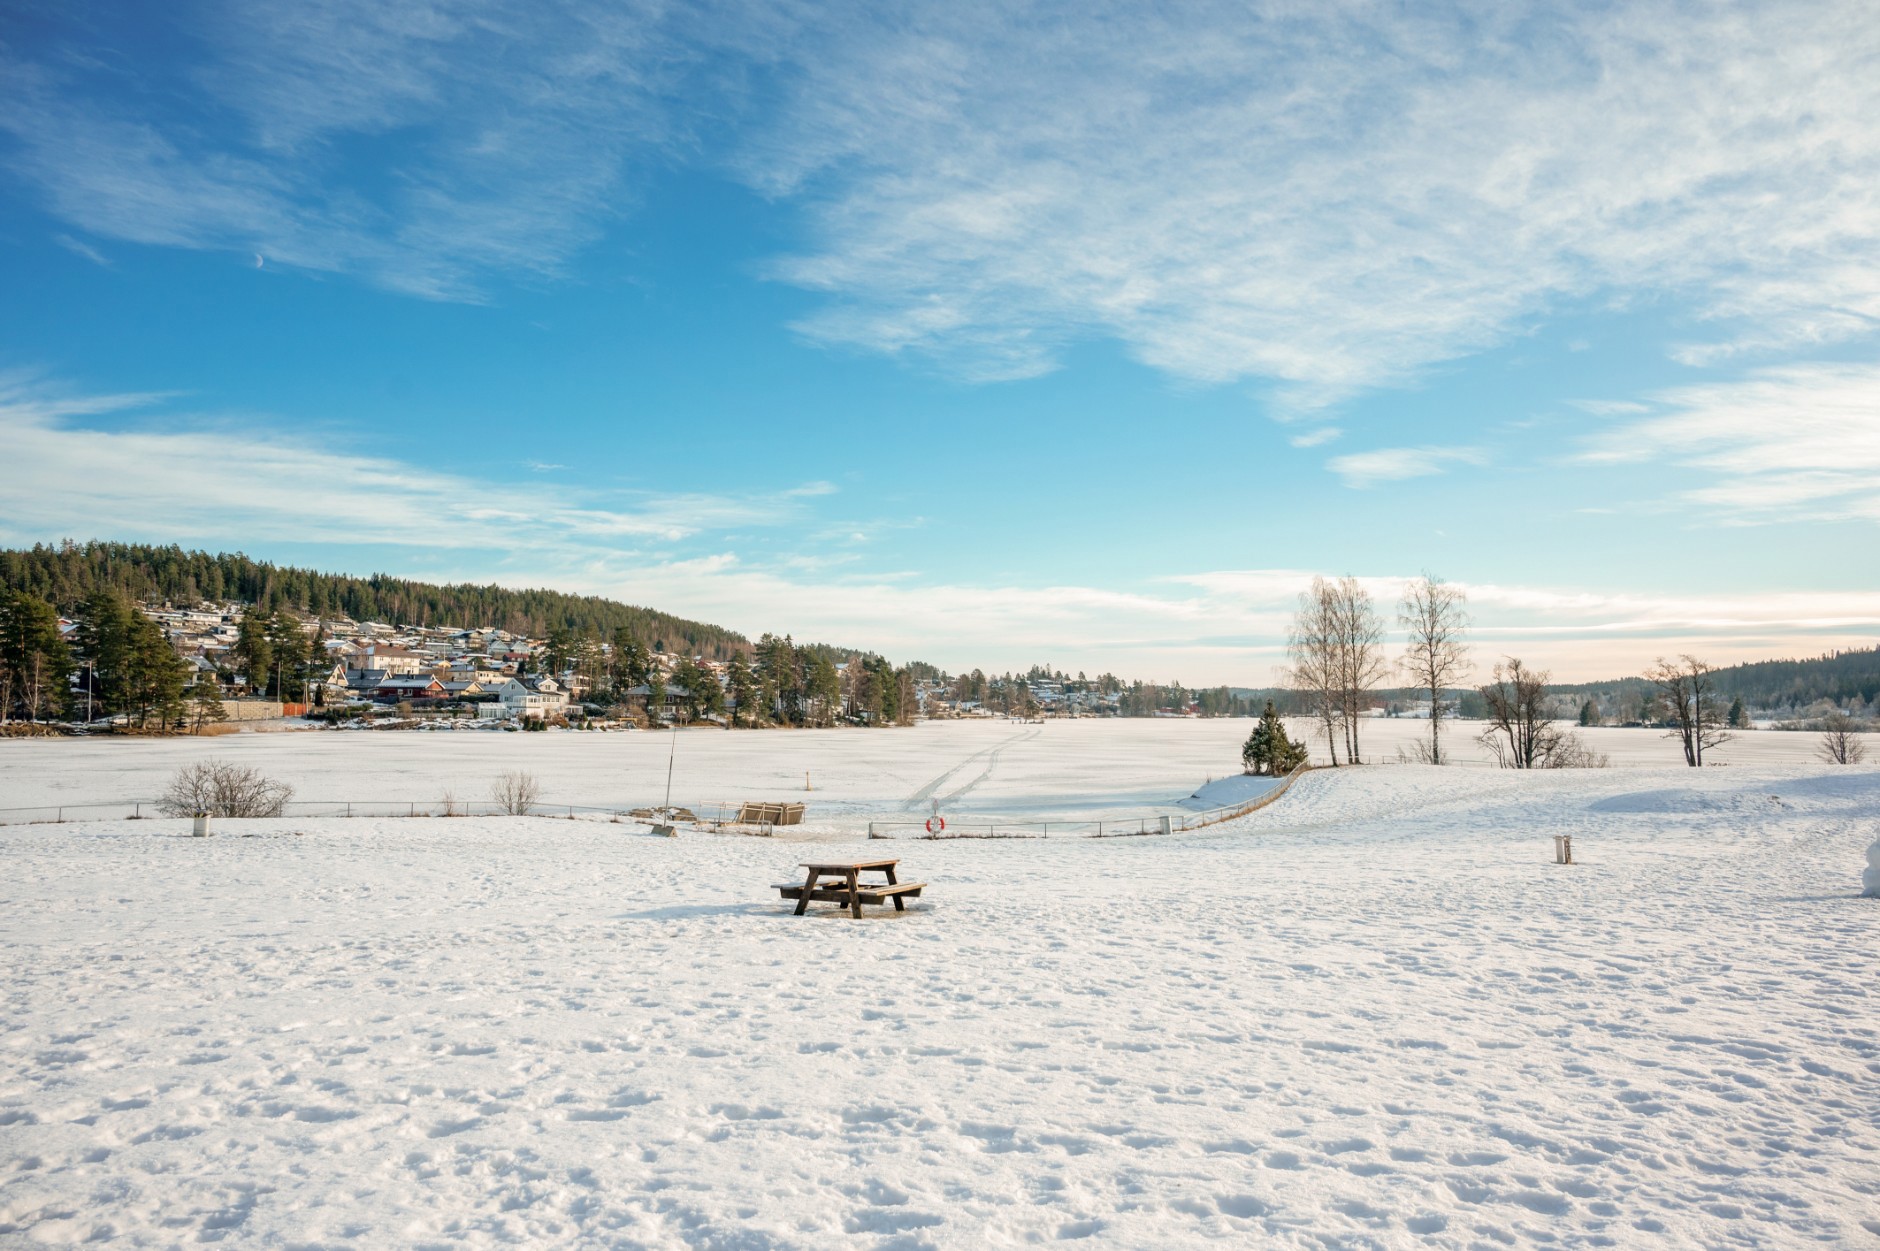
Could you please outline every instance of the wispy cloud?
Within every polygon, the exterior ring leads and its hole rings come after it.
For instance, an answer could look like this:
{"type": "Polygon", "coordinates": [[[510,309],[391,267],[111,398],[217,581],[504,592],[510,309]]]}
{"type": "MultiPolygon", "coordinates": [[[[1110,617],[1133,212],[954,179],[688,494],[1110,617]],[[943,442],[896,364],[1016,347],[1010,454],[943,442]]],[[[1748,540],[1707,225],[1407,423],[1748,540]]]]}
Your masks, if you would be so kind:
{"type": "Polygon", "coordinates": [[[53,234],[53,241],[63,248],[103,268],[112,268],[112,262],[94,247],[65,233],[53,234]]]}
{"type": "Polygon", "coordinates": [[[1717,514],[1747,521],[1880,519],[1880,365],[1860,363],[1810,363],[1757,370],[1739,379],[1671,389],[1655,394],[1641,415],[1592,437],[1581,459],[1593,463],[1657,460],[1694,470],[1713,478],[1711,484],[1686,491],[1684,498],[1717,514]]]}
{"type": "Polygon", "coordinates": [[[1289,444],[1296,448],[1311,448],[1335,440],[1341,436],[1343,432],[1340,428],[1333,426],[1322,426],[1307,432],[1293,436],[1289,440],[1289,444]]]}
{"type": "Polygon", "coordinates": [[[1312,405],[1499,341],[1562,298],[1609,290],[1676,297],[1714,323],[1718,345],[1796,345],[1871,333],[1880,310],[1879,28],[1862,2],[1698,8],[1661,3],[1579,9],[1551,6],[1084,6],[1063,20],[989,1],[829,15],[823,41],[794,49],[798,79],[770,129],[747,148],[746,174],[758,187],[807,200],[817,236],[775,273],[831,297],[802,327],[812,338],[929,355],[965,372],[1017,377],[1049,370],[1069,340],[1111,335],[1154,366],[1191,379],[1280,379],[1282,402],[1312,405]]]}
{"type": "Polygon", "coordinates": [[[632,204],[645,170],[686,161],[721,168],[806,210],[808,237],[770,272],[829,298],[800,328],[814,340],[918,356],[973,379],[1048,372],[1073,340],[1113,337],[1154,367],[1194,380],[1270,379],[1278,405],[1307,409],[1501,341],[1568,297],[1644,293],[1695,312],[1705,333],[1678,349],[1690,361],[1870,336],[1880,318],[1880,29],[1863,0],[1693,8],[1664,0],[1614,7],[1091,4],[1055,16],[990,0],[946,4],[550,3],[492,0],[449,6],[203,0],[197,59],[170,72],[107,47],[0,52],[0,120],[11,166],[62,218],[98,238],[265,254],[270,264],[344,272],[423,297],[477,299],[496,276],[557,277],[632,204]]]}
{"type": "Polygon", "coordinates": [[[676,137],[681,123],[659,98],[690,58],[656,2],[586,7],[487,0],[460,6],[404,6],[345,0],[313,4],[258,0],[250,4],[206,4],[200,62],[179,67],[123,56],[124,49],[61,49],[36,61],[0,48],[0,130],[13,140],[7,163],[37,187],[57,214],[94,235],[156,245],[265,254],[271,264],[352,273],[393,289],[429,298],[476,299],[492,275],[556,275],[633,197],[633,165],[676,137]],[[140,81],[127,66],[169,77],[140,81]]]}
{"type": "Polygon", "coordinates": [[[1480,465],[1486,463],[1486,456],[1480,449],[1469,447],[1426,447],[1379,449],[1336,457],[1327,462],[1327,468],[1342,478],[1346,486],[1362,489],[1381,483],[1439,474],[1456,464],[1480,465]]]}
{"type": "MultiPolygon", "coordinates": [[[[1316,571],[1290,568],[1196,572],[1132,587],[1099,587],[1066,582],[982,583],[936,578],[914,568],[870,568],[845,536],[807,513],[803,487],[753,499],[684,494],[598,500],[558,491],[546,506],[538,479],[504,482],[335,452],[307,441],[264,433],[273,423],[251,414],[238,421],[163,415],[161,424],[128,424],[163,398],[147,395],[73,395],[18,376],[0,379],[0,458],[33,492],[0,495],[0,543],[100,537],[290,552],[309,542],[376,551],[374,563],[416,577],[560,588],[627,599],[754,632],[770,629],[963,667],[1019,668],[1045,660],[1073,670],[1258,685],[1271,680],[1296,596],[1316,571]],[[774,558],[739,550],[737,535],[754,526],[780,527],[791,550],[774,558]]],[[[1571,677],[1630,672],[1659,652],[1698,649],[1718,659],[1762,657],[1880,637],[1880,590],[1633,595],[1463,581],[1476,614],[1479,655],[1517,654],[1571,677]]],[[[1385,570],[1360,576],[1387,619],[1409,573],[1385,570]]]]}
{"type": "Polygon", "coordinates": [[[490,551],[509,549],[580,552],[599,540],[618,544],[669,543],[742,527],[779,525],[804,520],[803,496],[792,490],[746,495],[623,493],[601,496],[559,489],[546,498],[534,483],[512,484],[428,470],[398,461],[339,452],[301,438],[268,433],[268,424],[254,419],[165,413],[159,425],[103,428],[81,421],[113,413],[120,421],[168,398],[149,394],[70,396],[31,376],[0,376],[0,460],[33,490],[0,497],[0,535],[15,541],[58,535],[136,535],[185,541],[313,542],[490,551]]]}

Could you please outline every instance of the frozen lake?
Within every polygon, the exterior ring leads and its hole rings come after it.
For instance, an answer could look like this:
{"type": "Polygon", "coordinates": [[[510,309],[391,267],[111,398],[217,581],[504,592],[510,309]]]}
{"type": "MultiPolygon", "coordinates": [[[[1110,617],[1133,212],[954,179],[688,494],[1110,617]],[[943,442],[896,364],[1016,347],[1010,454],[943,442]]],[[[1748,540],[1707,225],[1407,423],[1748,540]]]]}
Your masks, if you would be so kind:
{"type": "MultiPolygon", "coordinates": [[[[895,730],[750,731],[690,730],[677,734],[672,786],[674,802],[697,808],[746,800],[806,802],[812,827],[858,830],[868,822],[924,820],[937,801],[943,813],[963,820],[992,815],[1025,820],[1124,820],[1183,810],[1179,803],[1209,781],[1239,772],[1239,749],[1255,723],[1250,720],[1127,719],[1058,721],[1029,725],[981,721],[932,722],[895,730]]],[[[0,808],[127,802],[155,798],[178,765],[207,756],[236,760],[293,783],[297,800],[436,805],[447,792],[462,800],[487,800],[491,781],[504,770],[523,769],[540,779],[547,800],[573,804],[643,806],[662,802],[673,735],[662,733],[351,732],[283,730],[202,739],[0,739],[0,808]]],[[[1764,731],[1747,733],[1714,752],[1713,762],[1731,767],[1807,764],[1818,736],[1764,731]]],[[[1597,729],[1584,735],[1620,767],[1677,765],[1678,745],[1653,730],[1597,729]]],[[[1362,726],[1367,758],[1386,761],[1428,729],[1424,722],[1370,718],[1362,726]]],[[[1484,766],[1490,757],[1474,739],[1480,724],[1457,723],[1447,741],[1458,760],[1484,766]]],[[[1307,739],[1322,762],[1324,742],[1307,739]]],[[[1295,736],[1312,727],[1295,722],[1295,736]]]]}

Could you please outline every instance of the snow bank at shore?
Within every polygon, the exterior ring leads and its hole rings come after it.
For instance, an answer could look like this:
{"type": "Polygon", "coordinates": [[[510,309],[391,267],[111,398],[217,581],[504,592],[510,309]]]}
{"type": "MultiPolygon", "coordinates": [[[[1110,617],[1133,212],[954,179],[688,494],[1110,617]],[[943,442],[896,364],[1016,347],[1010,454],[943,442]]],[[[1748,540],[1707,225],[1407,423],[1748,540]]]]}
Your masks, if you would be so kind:
{"type": "Polygon", "coordinates": [[[1169,838],[907,845],[902,869],[932,885],[907,915],[790,917],[769,885],[792,876],[800,847],[728,836],[649,839],[630,827],[531,819],[233,822],[205,841],[169,821],[0,830],[0,931],[9,966],[0,1021],[0,1240],[150,1246],[220,1240],[233,1245],[964,1248],[1062,1240],[1121,1247],[1390,1245],[1853,1246],[1880,1236],[1880,1009],[1873,980],[1880,906],[1857,897],[1863,852],[1880,828],[1880,773],[1814,769],[1514,774],[1407,767],[1308,774],[1281,803],[1199,834],[1169,838]],[[1551,865],[1550,834],[1572,833],[1579,866],[1551,865]]]}

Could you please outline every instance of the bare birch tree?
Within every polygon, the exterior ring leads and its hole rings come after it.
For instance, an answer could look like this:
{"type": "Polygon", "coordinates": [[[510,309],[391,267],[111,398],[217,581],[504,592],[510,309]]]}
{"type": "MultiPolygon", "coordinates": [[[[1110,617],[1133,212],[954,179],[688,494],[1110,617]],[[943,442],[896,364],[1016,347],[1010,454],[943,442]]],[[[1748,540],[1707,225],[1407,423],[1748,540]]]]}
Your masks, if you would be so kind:
{"type": "Polygon", "coordinates": [[[1446,711],[1442,699],[1470,668],[1464,636],[1469,625],[1465,592],[1427,574],[1406,585],[1397,615],[1408,636],[1401,666],[1414,683],[1428,694],[1430,702],[1430,739],[1426,762],[1433,764],[1446,763],[1440,747],[1440,728],[1446,711]]]}
{"type": "Polygon", "coordinates": [[[1289,633],[1287,649],[1290,665],[1284,672],[1285,684],[1298,692],[1309,714],[1321,723],[1327,742],[1331,765],[1339,766],[1338,738],[1345,711],[1341,685],[1342,673],[1338,652],[1338,626],[1334,587],[1322,578],[1315,578],[1309,590],[1301,593],[1289,633]]]}
{"type": "Polygon", "coordinates": [[[1557,744],[1559,733],[1545,709],[1548,672],[1528,669],[1520,659],[1509,657],[1494,666],[1492,682],[1480,688],[1486,706],[1488,727],[1480,737],[1504,768],[1529,769],[1542,767],[1557,744]]]}
{"type": "Polygon", "coordinates": [[[1384,628],[1368,593],[1354,577],[1346,576],[1331,588],[1336,652],[1348,761],[1353,764],[1362,763],[1359,724],[1371,691],[1383,680],[1389,669],[1383,653],[1384,628]]]}
{"type": "Polygon", "coordinates": [[[1658,708],[1669,724],[1666,736],[1680,739],[1688,767],[1702,767],[1704,751],[1733,738],[1725,726],[1714,682],[1714,667],[1688,654],[1682,654],[1674,661],[1661,657],[1643,676],[1655,687],[1658,708]]]}

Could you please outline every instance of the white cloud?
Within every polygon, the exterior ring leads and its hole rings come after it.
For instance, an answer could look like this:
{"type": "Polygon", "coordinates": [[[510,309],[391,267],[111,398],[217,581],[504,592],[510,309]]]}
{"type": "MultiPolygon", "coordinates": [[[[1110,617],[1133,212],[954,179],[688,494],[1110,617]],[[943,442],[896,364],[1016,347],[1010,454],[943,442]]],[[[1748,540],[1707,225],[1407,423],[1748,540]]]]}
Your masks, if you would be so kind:
{"type": "Polygon", "coordinates": [[[1741,520],[1880,520],[1880,365],[1860,363],[1812,363],[1763,369],[1734,380],[1670,389],[1653,395],[1644,415],[1607,430],[1592,439],[1581,459],[1597,464],[1652,460],[1684,466],[1713,477],[1713,483],[1684,493],[1687,500],[1741,520]]]}
{"type": "Polygon", "coordinates": [[[1289,444],[1296,448],[1308,448],[1321,445],[1339,438],[1343,432],[1340,428],[1333,426],[1323,426],[1308,432],[1293,436],[1289,440],[1289,444]]]}
{"type": "MultiPolygon", "coordinates": [[[[916,570],[864,568],[837,535],[823,535],[794,491],[751,500],[689,494],[638,498],[628,507],[543,494],[536,479],[507,483],[430,471],[387,458],[363,459],[265,433],[261,422],[164,421],[163,428],[121,426],[162,396],[65,396],[18,377],[0,380],[0,460],[33,491],[0,495],[0,541],[11,543],[94,537],[239,548],[259,556],[311,543],[376,549],[375,564],[411,577],[537,586],[606,595],[755,632],[767,629],[959,667],[1021,668],[1043,660],[1063,667],[1200,683],[1265,684],[1272,679],[1296,596],[1314,576],[1309,568],[1198,572],[1135,588],[1052,585],[988,585],[938,579],[916,570]],[[769,563],[733,549],[730,532],[754,525],[782,527],[792,550],[769,563]]],[[[1880,590],[1638,595],[1463,582],[1476,616],[1479,657],[1513,652],[1571,679],[1633,672],[1658,653],[1698,649],[1716,659],[1762,658],[1880,638],[1880,590]]],[[[1407,574],[1375,572],[1360,577],[1388,621],[1407,574]]]]}
{"type": "Polygon", "coordinates": [[[1380,483],[1440,474],[1454,464],[1480,465],[1487,461],[1481,449],[1466,447],[1427,447],[1379,449],[1336,457],[1327,462],[1327,468],[1342,478],[1348,487],[1363,489],[1380,483]]]}
{"type": "Polygon", "coordinates": [[[0,376],[0,457],[16,480],[33,488],[0,496],[0,533],[12,539],[138,535],[167,540],[377,544],[457,550],[583,550],[595,540],[673,542],[734,527],[775,525],[801,518],[798,492],[732,497],[693,493],[584,498],[577,492],[487,481],[428,470],[401,462],[336,452],[299,438],[272,435],[256,421],[166,416],[160,428],[103,429],[81,425],[75,418],[138,412],[167,397],[152,395],[66,396],[27,376],[0,376]]]}
{"type": "Polygon", "coordinates": [[[112,268],[112,262],[94,247],[65,233],[58,233],[53,236],[53,241],[63,248],[103,268],[112,268]]]}
{"type": "Polygon", "coordinates": [[[387,5],[363,0],[229,3],[206,0],[195,17],[203,60],[180,68],[87,47],[29,62],[0,48],[0,130],[14,140],[8,164],[38,187],[56,213],[92,234],[146,244],[264,254],[274,264],[358,274],[393,289],[428,298],[476,299],[490,275],[562,275],[568,258],[595,239],[631,196],[633,164],[677,137],[677,120],[660,98],[690,59],[656,3],[551,6],[492,0],[452,6],[387,5]],[[173,71],[180,80],[131,78],[126,64],[152,75],[173,71]]]}
{"type": "Polygon", "coordinates": [[[931,355],[971,374],[1020,377],[1049,369],[1068,340],[1113,335],[1151,365],[1191,379],[1269,378],[1292,384],[1280,399],[1309,406],[1496,342],[1558,300],[1604,290],[1677,296],[1717,323],[1718,349],[1791,346],[1870,334],[1880,316],[1880,81],[1880,29],[1866,3],[1611,6],[1085,5],[1063,15],[989,1],[847,13],[789,50],[797,77],[774,126],[748,149],[745,173],[760,188],[809,202],[816,238],[775,272],[832,298],[802,329],[814,338],[931,355]]]}
{"type": "Polygon", "coordinates": [[[451,6],[201,0],[199,60],[160,80],[166,67],[107,47],[0,52],[0,128],[12,136],[7,161],[66,220],[100,238],[267,255],[271,263],[351,273],[418,296],[475,300],[494,275],[560,276],[633,200],[642,171],[684,162],[733,166],[754,187],[805,206],[810,235],[773,273],[830,297],[801,327],[813,339],[930,357],[968,378],[1019,377],[1049,370],[1070,341],[1110,336],[1156,367],[1191,380],[1269,379],[1280,406],[1315,406],[1506,339],[1561,300],[1598,292],[1674,300],[1714,324],[1679,353],[1696,361],[1871,335],[1880,315],[1880,29],[1864,0],[1692,7],[1659,0],[1625,6],[1262,4],[1019,6],[988,0],[944,4],[588,4],[482,0],[451,6]]]}

